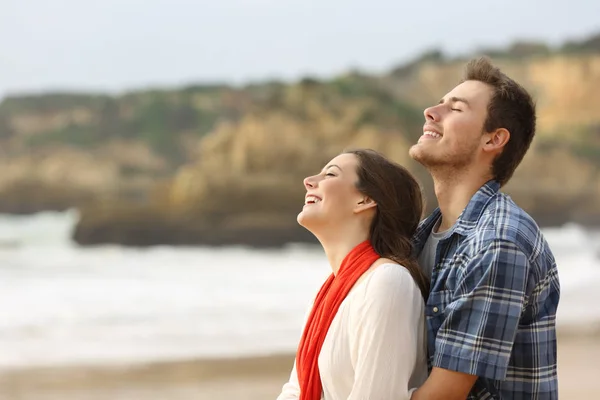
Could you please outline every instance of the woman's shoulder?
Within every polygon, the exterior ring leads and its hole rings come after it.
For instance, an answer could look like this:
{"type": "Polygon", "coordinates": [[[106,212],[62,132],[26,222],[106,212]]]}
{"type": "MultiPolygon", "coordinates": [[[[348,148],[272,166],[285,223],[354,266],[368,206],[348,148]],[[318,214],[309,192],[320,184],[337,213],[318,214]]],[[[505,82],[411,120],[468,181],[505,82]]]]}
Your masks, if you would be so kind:
{"type": "Polygon", "coordinates": [[[411,296],[417,295],[421,296],[417,285],[408,269],[396,262],[391,260],[382,258],[375,263],[365,278],[363,283],[366,295],[387,296],[385,295],[401,293],[411,296]]]}

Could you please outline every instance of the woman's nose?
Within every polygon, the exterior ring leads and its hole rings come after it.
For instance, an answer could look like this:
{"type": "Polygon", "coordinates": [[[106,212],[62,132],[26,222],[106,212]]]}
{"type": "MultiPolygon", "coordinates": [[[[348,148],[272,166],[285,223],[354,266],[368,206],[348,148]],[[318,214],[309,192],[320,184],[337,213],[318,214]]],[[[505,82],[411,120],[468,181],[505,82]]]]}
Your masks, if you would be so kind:
{"type": "Polygon", "coordinates": [[[306,189],[310,189],[315,187],[315,183],[313,179],[315,177],[311,176],[310,177],[306,177],[303,182],[306,189]]]}

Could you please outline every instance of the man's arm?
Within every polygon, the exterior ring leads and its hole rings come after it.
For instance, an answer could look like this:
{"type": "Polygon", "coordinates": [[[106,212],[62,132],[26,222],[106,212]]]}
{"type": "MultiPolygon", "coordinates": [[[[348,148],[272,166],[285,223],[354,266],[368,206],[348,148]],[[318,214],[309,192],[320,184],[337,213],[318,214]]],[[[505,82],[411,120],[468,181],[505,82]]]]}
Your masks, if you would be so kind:
{"type": "Polygon", "coordinates": [[[467,374],[435,367],[434,367],[426,382],[417,390],[412,395],[411,400],[465,400],[472,387],[477,379],[477,376],[467,374]]]}
{"type": "Polygon", "coordinates": [[[443,311],[443,321],[437,333],[433,358],[433,371],[423,386],[413,394],[412,400],[425,399],[465,399],[478,377],[499,380],[505,379],[511,354],[523,307],[526,300],[527,280],[529,273],[529,261],[526,255],[512,242],[505,240],[492,240],[472,255],[458,273],[452,300],[443,311]]]}

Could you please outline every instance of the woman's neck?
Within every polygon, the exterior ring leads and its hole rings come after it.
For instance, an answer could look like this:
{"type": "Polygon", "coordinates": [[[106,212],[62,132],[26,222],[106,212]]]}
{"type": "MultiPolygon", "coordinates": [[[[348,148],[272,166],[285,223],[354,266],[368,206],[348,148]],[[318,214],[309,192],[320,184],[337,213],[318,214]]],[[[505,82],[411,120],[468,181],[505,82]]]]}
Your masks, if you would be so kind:
{"type": "Polygon", "coordinates": [[[346,230],[339,230],[344,234],[337,234],[329,239],[319,238],[332,269],[333,274],[336,275],[345,257],[358,245],[368,239],[368,232],[362,232],[358,231],[354,232],[346,230]]]}

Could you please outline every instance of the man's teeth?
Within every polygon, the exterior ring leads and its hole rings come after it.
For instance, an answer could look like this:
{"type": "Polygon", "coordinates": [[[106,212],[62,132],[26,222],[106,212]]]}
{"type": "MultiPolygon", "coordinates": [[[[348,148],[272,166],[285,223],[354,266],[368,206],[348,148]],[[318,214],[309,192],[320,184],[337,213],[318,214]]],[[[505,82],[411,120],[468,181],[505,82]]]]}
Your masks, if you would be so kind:
{"type": "Polygon", "coordinates": [[[425,135],[435,138],[440,138],[441,136],[441,135],[435,132],[431,131],[425,131],[424,134],[425,135]]]}
{"type": "Polygon", "coordinates": [[[307,196],[305,200],[305,204],[309,204],[318,203],[322,200],[317,197],[313,196],[307,196]]]}

